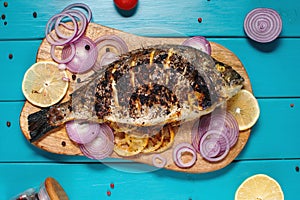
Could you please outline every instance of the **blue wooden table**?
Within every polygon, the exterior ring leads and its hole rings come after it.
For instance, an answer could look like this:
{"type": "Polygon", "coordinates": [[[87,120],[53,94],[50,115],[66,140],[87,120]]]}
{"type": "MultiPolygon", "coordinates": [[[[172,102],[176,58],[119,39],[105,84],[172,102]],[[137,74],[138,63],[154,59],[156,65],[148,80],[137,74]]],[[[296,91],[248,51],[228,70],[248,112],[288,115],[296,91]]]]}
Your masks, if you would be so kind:
{"type": "Polygon", "coordinates": [[[81,2],[90,5],[93,12],[93,22],[128,32],[145,36],[182,37],[201,35],[228,48],[238,56],[244,65],[249,75],[254,93],[259,102],[261,113],[259,120],[253,129],[249,140],[241,154],[229,165],[221,170],[204,174],[188,174],[154,168],[141,164],[116,160],[106,160],[102,163],[81,157],[57,155],[46,152],[31,145],[22,135],[19,125],[19,116],[25,100],[21,90],[21,84],[25,70],[34,63],[38,47],[44,37],[44,29],[48,19],[75,0],[58,1],[0,0],[0,58],[1,74],[0,83],[1,87],[0,98],[0,199],[7,199],[31,187],[37,187],[46,177],[51,176],[57,179],[65,189],[71,200],[94,199],[171,199],[190,200],[233,199],[237,187],[249,176],[260,173],[268,174],[279,182],[287,200],[300,199],[300,150],[299,146],[300,136],[300,86],[299,82],[300,66],[299,58],[300,48],[300,5],[298,0],[209,0],[191,0],[187,2],[171,0],[157,1],[141,0],[132,16],[123,17],[117,10],[112,1],[96,0],[87,0],[81,2]],[[256,7],[266,7],[276,9],[282,17],[283,29],[279,39],[268,44],[259,44],[248,39],[243,30],[243,21],[246,14],[256,7]],[[198,23],[198,18],[202,18],[202,22],[198,23]],[[116,187],[110,188],[111,182],[116,187]],[[109,189],[111,196],[106,195],[109,189]]]}

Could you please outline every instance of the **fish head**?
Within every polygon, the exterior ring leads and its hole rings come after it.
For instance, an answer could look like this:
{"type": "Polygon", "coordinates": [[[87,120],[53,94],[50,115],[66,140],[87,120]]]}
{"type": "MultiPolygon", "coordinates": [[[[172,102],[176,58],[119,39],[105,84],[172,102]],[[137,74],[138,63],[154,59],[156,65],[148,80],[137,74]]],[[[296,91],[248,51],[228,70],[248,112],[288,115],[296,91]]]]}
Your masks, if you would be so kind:
{"type": "Polygon", "coordinates": [[[215,66],[216,70],[220,73],[221,77],[224,79],[226,84],[231,87],[239,87],[243,85],[244,79],[241,75],[230,66],[219,61],[215,60],[215,66]]]}

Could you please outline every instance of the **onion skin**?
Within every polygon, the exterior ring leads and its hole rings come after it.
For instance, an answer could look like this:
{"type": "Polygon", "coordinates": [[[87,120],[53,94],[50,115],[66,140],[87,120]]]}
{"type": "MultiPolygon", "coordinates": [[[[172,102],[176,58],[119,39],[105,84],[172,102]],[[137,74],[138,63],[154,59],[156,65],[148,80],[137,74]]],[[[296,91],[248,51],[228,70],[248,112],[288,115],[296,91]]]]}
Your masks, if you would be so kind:
{"type": "Polygon", "coordinates": [[[274,40],[279,36],[282,30],[282,20],[280,16],[275,10],[268,8],[256,8],[248,13],[245,18],[244,23],[244,29],[247,36],[253,40],[257,42],[264,43],[272,42],[274,40]]]}

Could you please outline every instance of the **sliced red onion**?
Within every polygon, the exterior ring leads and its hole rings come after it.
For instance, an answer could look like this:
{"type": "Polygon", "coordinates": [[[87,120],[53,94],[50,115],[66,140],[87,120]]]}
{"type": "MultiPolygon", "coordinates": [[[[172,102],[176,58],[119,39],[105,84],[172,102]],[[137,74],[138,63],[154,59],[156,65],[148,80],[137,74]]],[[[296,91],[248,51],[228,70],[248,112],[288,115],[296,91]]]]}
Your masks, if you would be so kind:
{"type": "Polygon", "coordinates": [[[107,52],[103,54],[100,59],[99,63],[98,63],[101,67],[109,64],[113,62],[118,58],[117,54],[116,54],[113,52],[107,52]]]}
{"type": "Polygon", "coordinates": [[[200,50],[209,55],[211,55],[211,46],[209,42],[205,37],[201,36],[195,36],[185,40],[182,44],[182,45],[189,46],[193,47],[200,50]]]}
{"type": "Polygon", "coordinates": [[[179,143],[173,150],[173,160],[178,167],[183,168],[187,168],[192,167],[195,163],[197,159],[197,157],[196,152],[194,148],[191,144],[184,142],[183,143],[179,143]],[[182,155],[185,153],[190,153],[192,155],[192,159],[188,162],[184,162],[182,159],[182,155]]]}
{"type": "Polygon", "coordinates": [[[94,159],[102,159],[106,158],[112,154],[113,153],[114,145],[114,137],[112,129],[107,125],[105,124],[101,124],[100,126],[100,130],[97,136],[94,140],[89,143],[84,144],[80,144],[79,147],[82,153],[89,158],[94,159]]]}
{"type": "Polygon", "coordinates": [[[152,159],[152,163],[155,167],[162,168],[166,165],[167,161],[165,158],[158,154],[154,154],[156,155],[153,155],[152,159]]]}
{"type": "Polygon", "coordinates": [[[91,18],[91,11],[87,5],[83,4],[71,4],[71,5],[64,9],[62,12],[55,15],[48,20],[45,31],[46,38],[48,42],[52,45],[59,46],[63,46],[69,44],[78,40],[85,32],[88,24],[91,18]],[[85,14],[78,10],[72,9],[70,9],[75,7],[80,7],[84,9],[88,12],[88,17],[85,16],[85,14]],[[68,31],[65,33],[59,29],[65,28],[64,29],[68,31]],[[72,22],[72,24],[67,24],[67,22],[72,22]]]}
{"type": "MultiPolygon", "coordinates": [[[[62,56],[62,59],[57,58],[55,55],[55,50],[57,46],[53,45],[51,45],[50,53],[53,60],[58,63],[61,64],[65,64],[71,61],[75,56],[76,52],[75,46],[72,42],[69,46],[68,53],[68,55],[62,56]]],[[[63,66],[58,66],[61,67],[63,66]]]]}
{"type": "MultiPolygon", "coordinates": [[[[215,157],[219,155],[221,151],[221,147],[219,143],[219,139],[216,137],[211,137],[208,139],[204,139],[202,143],[202,151],[204,151],[200,154],[204,154],[211,158],[215,157]]],[[[199,153],[200,151],[200,145],[199,147],[199,153]]]]}
{"type": "Polygon", "coordinates": [[[208,130],[201,139],[200,142],[200,153],[203,158],[211,162],[216,162],[221,160],[225,158],[229,152],[230,149],[229,142],[226,136],[223,135],[221,131],[215,130],[208,130]]]}
{"type": "MultiPolygon", "coordinates": [[[[227,111],[217,111],[210,114],[201,117],[200,119],[198,133],[198,138],[200,137],[201,138],[203,134],[209,130],[218,130],[222,132],[227,138],[229,142],[230,147],[233,147],[236,143],[238,139],[239,133],[239,129],[238,124],[236,120],[232,114],[227,111]]],[[[198,140],[193,142],[197,144],[198,140]]]]}
{"type": "MultiPolygon", "coordinates": [[[[61,70],[65,70],[67,68],[66,64],[62,64],[64,63],[60,64],[59,63],[58,68],[61,70]]],[[[75,50],[73,51],[75,52],[75,50]]],[[[73,54],[75,55],[75,53],[73,54]]],[[[75,49],[75,48],[74,47],[74,49],[75,49]]]]}
{"type": "Polygon", "coordinates": [[[200,132],[199,131],[199,121],[201,120],[196,120],[192,128],[191,133],[191,139],[192,139],[191,143],[192,145],[195,149],[197,153],[200,153],[199,148],[199,144],[201,137],[202,137],[200,132]]]}
{"type": "MultiPolygon", "coordinates": [[[[85,36],[83,36],[75,42],[73,43],[75,46],[76,53],[72,60],[66,64],[68,70],[74,73],[82,73],[86,72],[92,68],[96,61],[97,60],[98,52],[96,49],[96,46],[94,42],[89,38],[85,36]]],[[[71,45],[70,45],[63,47],[62,53],[62,57],[63,59],[68,58],[71,54],[71,45]]]]}
{"type": "Polygon", "coordinates": [[[76,19],[74,17],[67,13],[60,13],[55,15],[49,19],[46,25],[45,31],[46,39],[49,43],[49,44],[57,46],[62,46],[71,42],[76,35],[78,31],[78,27],[76,19]],[[60,24],[60,21],[67,17],[72,21],[73,27],[73,31],[71,35],[67,37],[63,38],[62,38],[58,36],[54,34],[56,33],[50,32],[54,29],[57,30],[57,25],[60,24]]]}
{"type": "MultiPolygon", "coordinates": [[[[77,23],[78,29],[75,36],[74,36],[70,42],[74,42],[78,40],[85,32],[87,27],[88,22],[86,16],[82,13],[80,11],[74,10],[67,10],[61,13],[66,13],[70,15],[76,19],[77,23]]],[[[74,27],[70,26],[65,23],[59,23],[55,25],[55,29],[56,33],[59,37],[65,38],[68,36],[66,36],[61,32],[59,31],[58,26],[60,25],[68,29],[69,30],[73,30],[74,27]]]]}
{"type": "Polygon", "coordinates": [[[89,6],[85,4],[81,3],[73,3],[75,4],[70,4],[70,5],[63,9],[63,11],[70,10],[74,8],[81,8],[87,11],[87,17],[86,17],[89,23],[91,20],[92,16],[92,12],[89,6]]]}
{"type": "Polygon", "coordinates": [[[66,131],[70,139],[75,142],[79,144],[85,144],[90,142],[95,139],[100,131],[100,125],[97,123],[88,122],[83,120],[74,120],[66,123],[66,131]]]}
{"type": "Polygon", "coordinates": [[[268,8],[256,8],[248,13],[245,18],[244,23],[244,28],[245,32],[252,40],[263,43],[267,43],[272,41],[274,40],[278,37],[281,32],[282,28],[282,21],[280,16],[275,10],[268,8]]]}
{"type": "MultiPolygon", "coordinates": [[[[119,55],[123,54],[129,51],[127,45],[123,39],[116,35],[105,35],[96,39],[95,41],[97,48],[97,49],[99,53],[101,49],[106,48],[112,47],[115,48],[118,54],[119,55]]],[[[93,69],[97,71],[97,70],[101,69],[103,65],[102,65],[103,63],[100,57],[100,60],[96,62],[93,68],[93,69]]],[[[108,53],[107,51],[106,53],[108,53]]],[[[103,54],[102,56],[104,56],[103,54]]]]}

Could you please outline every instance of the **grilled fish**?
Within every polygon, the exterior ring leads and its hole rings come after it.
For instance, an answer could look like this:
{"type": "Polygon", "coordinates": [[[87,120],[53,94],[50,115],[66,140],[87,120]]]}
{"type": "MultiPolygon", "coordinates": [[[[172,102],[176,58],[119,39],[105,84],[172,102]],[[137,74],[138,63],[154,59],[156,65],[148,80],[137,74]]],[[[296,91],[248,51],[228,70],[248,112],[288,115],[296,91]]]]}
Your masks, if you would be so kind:
{"type": "Polygon", "coordinates": [[[166,124],[192,120],[211,112],[217,107],[221,105],[234,95],[242,88],[244,79],[232,67],[215,60],[210,56],[197,49],[190,47],[178,45],[158,45],[145,48],[137,49],[120,56],[119,59],[96,72],[85,80],[84,84],[74,91],[70,96],[70,100],[41,110],[28,116],[28,128],[31,138],[31,142],[37,141],[49,132],[54,129],[73,119],[82,119],[101,123],[105,122],[109,124],[118,131],[137,131],[146,130],[157,133],[156,127],[161,127],[166,124]]]}

